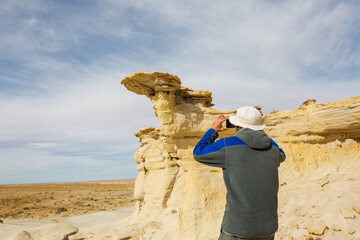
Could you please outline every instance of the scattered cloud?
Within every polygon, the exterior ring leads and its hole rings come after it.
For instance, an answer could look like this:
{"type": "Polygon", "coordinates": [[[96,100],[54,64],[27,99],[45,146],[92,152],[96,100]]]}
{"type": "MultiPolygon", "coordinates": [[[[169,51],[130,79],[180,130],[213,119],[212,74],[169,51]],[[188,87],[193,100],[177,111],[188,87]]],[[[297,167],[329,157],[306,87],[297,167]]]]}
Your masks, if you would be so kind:
{"type": "Polygon", "coordinates": [[[282,110],[295,108],[308,98],[316,98],[320,101],[329,101],[358,95],[360,70],[360,31],[354,31],[360,23],[360,17],[357,12],[360,3],[355,1],[238,1],[230,0],[220,1],[186,0],[174,2],[162,0],[150,1],[78,1],[74,2],[33,0],[24,2],[5,0],[0,7],[0,27],[2,34],[0,41],[0,110],[2,114],[0,121],[0,183],[6,183],[86,180],[135,177],[136,172],[133,154],[138,146],[137,140],[133,135],[140,127],[157,126],[151,103],[147,98],[128,92],[118,81],[136,71],[164,71],[178,75],[187,88],[212,90],[216,109],[232,110],[242,105],[262,105],[265,113],[275,108],[282,110]]]}

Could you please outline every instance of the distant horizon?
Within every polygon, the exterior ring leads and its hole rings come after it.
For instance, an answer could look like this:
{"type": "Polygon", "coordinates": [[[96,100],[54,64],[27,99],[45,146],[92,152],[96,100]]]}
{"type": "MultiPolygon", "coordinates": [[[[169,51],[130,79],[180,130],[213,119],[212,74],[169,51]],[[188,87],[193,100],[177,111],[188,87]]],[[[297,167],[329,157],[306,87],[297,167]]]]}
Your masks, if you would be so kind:
{"type": "Polygon", "coordinates": [[[120,179],[102,180],[94,180],[82,181],[78,181],[60,182],[36,182],[30,183],[32,182],[26,183],[14,183],[4,184],[0,184],[0,186],[18,185],[24,185],[41,184],[59,184],[76,183],[87,183],[100,182],[104,182],[121,181],[132,180],[136,180],[136,178],[130,178],[128,179],[120,179]]]}
{"type": "MultiPolygon", "coordinates": [[[[128,178],[116,178],[102,179],[98,178],[98,180],[86,179],[79,179],[59,181],[53,180],[55,181],[42,182],[38,181],[30,182],[32,181],[26,182],[10,183],[6,183],[0,182],[0,186],[17,185],[38,184],[56,184],[77,183],[98,182],[123,181],[121,180],[135,180],[137,176],[136,176],[128,178]]],[[[314,99],[316,100],[315,104],[322,103],[328,103],[355,97],[359,97],[357,96],[352,96],[348,97],[335,100],[324,102],[317,101],[316,98],[310,98],[310,99],[314,99]]],[[[306,99],[301,103],[296,107],[297,108],[283,110],[279,110],[279,112],[287,111],[291,111],[296,109],[303,103],[309,99],[306,99]]],[[[136,175],[137,175],[138,171],[136,169],[136,165],[133,170],[136,170],[136,175]]],[[[271,114],[269,113],[262,113],[265,115],[271,114]]],[[[135,158],[131,159],[135,162],[135,158]]],[[[147,126],[142,127],[146,129],[147,126]]],[[[139,149],[140,145],[140,143],[138,147],[139,149]]],[[[218,109],[216,110],[220,110],[222,109],[218,109]]]]}

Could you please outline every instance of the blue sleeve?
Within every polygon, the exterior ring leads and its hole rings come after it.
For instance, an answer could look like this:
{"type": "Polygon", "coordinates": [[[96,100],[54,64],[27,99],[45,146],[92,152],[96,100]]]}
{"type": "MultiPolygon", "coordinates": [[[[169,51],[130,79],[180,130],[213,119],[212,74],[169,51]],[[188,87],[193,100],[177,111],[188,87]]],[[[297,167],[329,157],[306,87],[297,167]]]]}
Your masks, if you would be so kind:
{"type": "Polygon", "coordinates": [[[220,167],[224,168],[225,166],[225,140],[221,139],[215,142],[215,141],[218,136],[216,129],[210,128],[204,135],[197,144],[194,149],[193,154],[195,160],[203,164],[214,167],[220,167]]]}
{"type": "Polygon", "coordinates": [[[286,157],[285,153],[278,145],[275,141],[271,139],[272,145],[278,148],[280,152],[280,163],[284,161],[285,161],[286,157]]]}

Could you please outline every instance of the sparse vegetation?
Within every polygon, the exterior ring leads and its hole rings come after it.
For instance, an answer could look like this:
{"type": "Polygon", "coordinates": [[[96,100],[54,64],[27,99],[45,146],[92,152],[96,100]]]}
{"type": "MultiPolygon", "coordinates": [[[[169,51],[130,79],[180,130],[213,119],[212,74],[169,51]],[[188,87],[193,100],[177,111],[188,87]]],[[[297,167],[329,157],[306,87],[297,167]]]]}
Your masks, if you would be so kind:
{"type": "Polygon", "coordinates": [[[0,212],[2,219],[19,219],[26,218],[41,219],[53,216],[64,216],[77,215],[105,210],[114,210],[126,206],[134,205],[133,193],[134,189],[134,180],[129,180],[106,181],[92,182],[71,183],[51,184],[34,184],[12,185],[0,185],[0,212]]]}

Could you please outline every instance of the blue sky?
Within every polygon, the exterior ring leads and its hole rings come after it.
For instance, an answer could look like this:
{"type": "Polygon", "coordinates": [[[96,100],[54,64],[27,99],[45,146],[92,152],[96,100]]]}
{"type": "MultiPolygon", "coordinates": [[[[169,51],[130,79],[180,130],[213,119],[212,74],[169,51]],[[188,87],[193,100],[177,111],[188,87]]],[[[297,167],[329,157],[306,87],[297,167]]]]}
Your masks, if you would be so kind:
{"type": "Polygon", "coordinates": [[[117,0],[47,1],[37,0],[19,1],[3,0],[0,9],[0,184],[97,180],[135,178],[137,174],[136,165],[133,156],[139,144],[134,134],[139,128],[158,125],[149,99],[127,91],[119,82],[124,77],[138,71],[163,71],[179,75],[184,87],[213,91],[214,108],[222,110],[233,110],[242,105],[262,105],[265,114],[275,108],[281,110],[293,109],[309,98],[316,98],[318,102],[335,100],[359,95],[360,83],[360,24],[360,1],[248,1],[231,0],[217,1],[187,0],[173,1],[157,0],[147,1],[143,0],[125,1],[117,0]]]}

